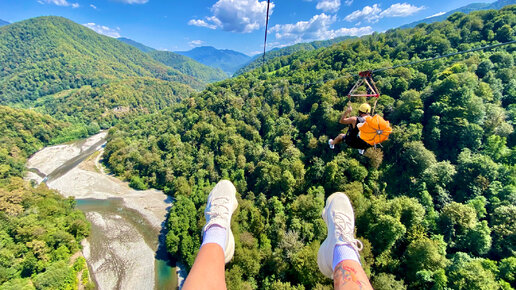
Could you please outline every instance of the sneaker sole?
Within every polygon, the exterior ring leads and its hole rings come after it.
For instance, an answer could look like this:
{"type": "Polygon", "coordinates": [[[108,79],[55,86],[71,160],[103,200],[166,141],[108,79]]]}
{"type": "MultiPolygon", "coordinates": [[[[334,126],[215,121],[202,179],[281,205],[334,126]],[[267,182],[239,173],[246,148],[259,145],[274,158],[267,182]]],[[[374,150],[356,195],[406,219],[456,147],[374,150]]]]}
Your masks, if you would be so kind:
{"type": "MultiPolygon", "coordinates": [[[[226,251],[227,250],[228,252],[226,256],[225,254],[225,263],[228,263],[233,258],[235,249],[235,243],[234,236],[231,229],[231,221],[230,219],[229,230],[229,239],[227,247],[226,251]]],[[[232,196],[233,202],[233,206],[231,212],[231,218],[238,206],[238,202],[236,198],[236,188],[235,191],[235,195],[232,196]]],[[[231,182],[227,181],[232,185],[230,186],[234,188],[234,186],[231,182]]]]}

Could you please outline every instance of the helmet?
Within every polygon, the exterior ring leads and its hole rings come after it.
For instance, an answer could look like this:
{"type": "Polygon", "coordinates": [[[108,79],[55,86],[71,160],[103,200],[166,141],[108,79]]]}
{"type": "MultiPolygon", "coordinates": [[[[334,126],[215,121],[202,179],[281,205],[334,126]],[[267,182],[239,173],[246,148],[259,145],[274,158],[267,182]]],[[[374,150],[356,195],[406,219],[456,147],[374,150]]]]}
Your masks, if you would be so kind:
{"type": "Polygon", "coordinates": [[[368,103],[364,103],[360,105],[359,110],[359,111],[365,113],[369,113],[367,114],[371,113],[371,107],[368,103]]]}

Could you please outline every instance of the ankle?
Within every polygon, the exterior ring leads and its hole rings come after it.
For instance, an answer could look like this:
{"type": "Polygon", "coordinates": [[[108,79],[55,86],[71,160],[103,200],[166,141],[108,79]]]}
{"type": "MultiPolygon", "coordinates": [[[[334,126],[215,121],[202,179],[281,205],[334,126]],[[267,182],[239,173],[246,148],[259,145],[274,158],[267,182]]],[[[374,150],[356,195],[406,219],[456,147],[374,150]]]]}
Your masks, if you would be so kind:
{"type": "Polygon", "coordinates": [[[337,245],[334,247],[333,254],[332,270],[335,270],[335,267],[343,261],[346,260],[352,260],[357,262],[361,264],[360,260],[360,256],[358,252],[351,244],[347,243],[345,244],[337,245]]]}
{"type": "Polygon", "coordinates": [[[215,224],[210,226],[210,227],[206,229],[203,235],[203,241],[201,247],[206,244],[213,243],[220,245],[224,252],[226,247],[227,230],[223,227],[216,224],[215,224]]]}

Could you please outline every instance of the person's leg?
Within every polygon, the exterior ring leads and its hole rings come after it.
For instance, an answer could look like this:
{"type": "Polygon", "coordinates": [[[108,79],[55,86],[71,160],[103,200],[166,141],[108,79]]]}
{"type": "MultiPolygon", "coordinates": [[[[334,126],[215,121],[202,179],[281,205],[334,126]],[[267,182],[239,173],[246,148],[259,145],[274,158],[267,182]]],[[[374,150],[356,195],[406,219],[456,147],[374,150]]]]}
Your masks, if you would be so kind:
{"type": "Polygon", "coordinates": [[[353,260],[343,260],[335,267],[333,275],[334,283],[334,289],[373,289],[360,263],[353,260]]]}
{"type": "Polygon", "coordinates": [[[234,186],[230,181],[221,180],[210,193],[205,211],[206,224],[203,228],[203,242],[192,267],[183,285],[183,289],[226,289],[224,273],[225,273],[224,265],[233,257],[235,245],[234,238],[230,226],[231,217],[238,205],[236,198],[236,190],[234,186]]]}
{"type": "Polygon", "coordinates": [[[185,281],[182,289],[226,289],[224,259],[224,250],[217,244],[213,243],[209,243],[202,246],[195,260],[194,264],[185,281]]]}
{"type": "Polygon", "coordinates": [[[354,238],[354,216],[353,209],[348,197],[342,193],[334,193],[327,199],[325,208],[322,213],[322,217],[327,225],[328,235],[320,247],[318,254],[318,266],[322,273],[329,278],[334,279],[334,283],[335,289],[372,289],[367,277],[360,263],[359,252],[362,248],[362,243],[354,238]]]}
{"type": "Polygon", "coordinates": [[[340,144],[344,139],[346,135],[344,134],[340,134],[334,139],[330,139],[328,143],[329,143],[331,149],[334,149],[334,146],[340,144]]]}

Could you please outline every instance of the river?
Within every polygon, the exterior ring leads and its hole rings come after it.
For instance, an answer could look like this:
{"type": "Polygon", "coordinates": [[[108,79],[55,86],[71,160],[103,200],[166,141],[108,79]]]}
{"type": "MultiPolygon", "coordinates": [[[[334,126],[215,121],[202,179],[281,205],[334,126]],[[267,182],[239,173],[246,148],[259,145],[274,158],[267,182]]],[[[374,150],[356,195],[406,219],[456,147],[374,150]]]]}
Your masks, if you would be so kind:
{"type": "Polygon", "coordinates": [[[100,161],[108,132],[102,132],[89,138],[68,144],[47,147],[34,154],[27,162],[28,171],[27,178],[39,183],[46,182],[47,186],[58,191],[65,197],[74,196],[77,201],[77,207],[83,211],[92,225],[90,236],[82,242],[84,255],[93,278],[98,289],[176,289],[178,284],[178,278],[175,266],[170,263],[164,244],[165,238],[164,225],[167,213],[173,199],[158,190],[148,190],[142,191],[131,189],[128,184],[104,172],[100,161]]]}

